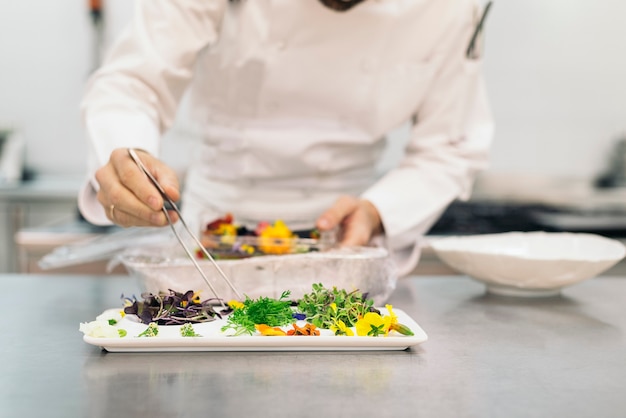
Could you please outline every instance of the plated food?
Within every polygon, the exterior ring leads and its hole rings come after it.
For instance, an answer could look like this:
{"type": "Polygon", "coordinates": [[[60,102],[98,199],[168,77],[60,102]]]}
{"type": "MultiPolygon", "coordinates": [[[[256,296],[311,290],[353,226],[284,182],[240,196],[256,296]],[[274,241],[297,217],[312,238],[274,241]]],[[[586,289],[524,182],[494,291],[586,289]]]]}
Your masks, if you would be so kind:
{"type": "Polygon", "coordinates": [[[358,291],[348,291],[316,284],[311,291],[298,300],[290,300],[290,292],[286,291],[278,298],[262,297],[229,302],[228,309],[217,309],[211,299],[201,300],[197,292],[192,291],[142,295],[143,300],[124,298],[124,308],[107,310],[94,321],[80,324],[85,342],[99,346],[109,351],[199,351],[269,349],[289,350],[404,349],[427,340],[426,335],[416,322],[403,312],[387,305],[383,308],[375,307],[372,300],[358,291]]]}

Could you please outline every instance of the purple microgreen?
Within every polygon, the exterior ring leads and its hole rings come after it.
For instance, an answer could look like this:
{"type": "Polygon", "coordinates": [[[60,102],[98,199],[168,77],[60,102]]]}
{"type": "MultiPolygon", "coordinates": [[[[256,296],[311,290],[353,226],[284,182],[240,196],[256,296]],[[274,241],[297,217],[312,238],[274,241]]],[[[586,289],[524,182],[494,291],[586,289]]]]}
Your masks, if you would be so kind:
{"type": "Polygon", "coordinates": [[[201,301],[197,293],[190,290],[184,293],[177,292],[170,289],[168,292],[159,292],[158,294],[146,293],[141,294],[143,301],[139,301],[134,297],[131,299],[122,297],[125,305],[124,312],[127,314],[136,315],[142,323],[148,324],[154,322],[160,325],[179,325],[187,323],[197,323],[213,321],[216,317],[221,317],[214,309],[211,303],[214,299],[210,299],[201,301]]]}

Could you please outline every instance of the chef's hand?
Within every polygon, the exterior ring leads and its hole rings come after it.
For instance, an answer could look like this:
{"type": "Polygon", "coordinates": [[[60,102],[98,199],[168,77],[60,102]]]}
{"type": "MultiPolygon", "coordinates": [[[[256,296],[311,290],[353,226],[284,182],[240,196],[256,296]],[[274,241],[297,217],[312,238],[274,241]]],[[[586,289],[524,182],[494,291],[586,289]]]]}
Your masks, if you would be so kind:
{"type": "MultiPolygon", "coordinates": [[[[168,225],[167,219],[162,209],[165,202],[157,189],[130,156],[127,148],[118,148],[112,152],[109,161],[94,174],[100,186],[97,196],[99,202],[105,209],[108,218],[114,223],[124,227],[137,226],[163,226],[168,225]]],[[[137,154],[147,169],[161,185],[168,197],[177,202],[180,198],[179,183],[176,174],[170,167],[148,153],[140,150],[136,150],[137,154]]],[[[173,222],[178,221],[178,216],[173,210],[168,211],[173,222]]]]}
{"type": "Polygon", "coordinates": [[[319,230],[324,231],[339,227],[339,238],[341,246],[360,246],[367,245],[372,237],[383,232],[383,228],[379,212],[370,201],[347,195],[339,198],[332,207],[322,214],[317,220],[316,225],[319,230]]]}

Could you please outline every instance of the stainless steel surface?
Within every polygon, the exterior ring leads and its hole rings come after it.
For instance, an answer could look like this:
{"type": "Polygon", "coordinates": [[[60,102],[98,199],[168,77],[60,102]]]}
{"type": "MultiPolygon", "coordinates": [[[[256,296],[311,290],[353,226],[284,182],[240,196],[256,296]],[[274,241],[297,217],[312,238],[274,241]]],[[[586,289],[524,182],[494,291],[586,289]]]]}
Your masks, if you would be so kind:
{"type": "Polygon", "coordinates": [[[168,209],[174,210],[178,216],[180,222],[186,231],[204,255],[212,264],[223,279],[237,296],[239,300],[243,300],[243,297],[204,246],[197,237],[195,233],[189,228],[175,202],[167,195],[165,191],[156,179],[144,165],[134,149],[129,148],[128,153],[133,160],[158,190],[167,204],[169,204],[169,209],[164,205],[162,210],[176,238],[195,267],[197,271],[219,301],[222,307],[226,308],[224,300],[217,292],[215,288],[202,269],[197,262],[195,256],[187,246],[179,234],[170,217],[168,209]]]}
{"type": "Polygon", "coordinates": [[[601,277],[565,289],[562,297],[534,299],[505,298],[486,295],[482,285],[460,276],[409,278],[401,281],[389,302],[413,316],[430,337],[418,350],[380,353],[216,353],[110,354],[84,343],[77,328],[80,321],[89,321],[105,309],[121,305],[119,295],[137,293],[136,283],[126,276],[86,276],[0,275],[6,303],[0,304],[0,416],[92,417],[255,416],[322,416],[437,417],[623,417],[626,410],[626,303],[626,279],[601,277]]]}

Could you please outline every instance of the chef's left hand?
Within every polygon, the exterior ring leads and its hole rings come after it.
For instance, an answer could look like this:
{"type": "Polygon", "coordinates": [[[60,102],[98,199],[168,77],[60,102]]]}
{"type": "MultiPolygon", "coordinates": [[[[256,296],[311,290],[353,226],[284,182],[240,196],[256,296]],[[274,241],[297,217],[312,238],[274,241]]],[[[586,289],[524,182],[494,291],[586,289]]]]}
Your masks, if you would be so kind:
{"type": "Polygon", "coordinates": [[[383,232],[383,227],[379,213],[375,206],[369,201],[352,196],[345,195],[340,197],[334,204],[334,205],[321,215],[316,222],[316,227],[322,231],[332,230],[334,228],[339,227],[339,232],[340,245],[345,246],[360,246],[367,245],[372,237],[383,232]]]}

